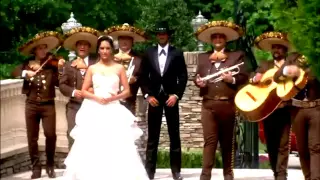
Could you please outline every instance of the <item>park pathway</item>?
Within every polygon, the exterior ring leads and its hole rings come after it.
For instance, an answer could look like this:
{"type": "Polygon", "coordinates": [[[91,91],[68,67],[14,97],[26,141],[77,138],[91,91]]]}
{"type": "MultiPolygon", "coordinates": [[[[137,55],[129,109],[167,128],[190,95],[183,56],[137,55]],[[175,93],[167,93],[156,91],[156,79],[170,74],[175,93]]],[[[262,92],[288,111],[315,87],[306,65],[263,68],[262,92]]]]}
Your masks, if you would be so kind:
{"type": "MultiPolygon", "coordinates": [[[[271,170],[265,169],[235,169],[234,172],[235,180],[273,180],[273,178],[271,170]]],[[[199,180],[199,176],[201,171],[201,169],[182,169],[181,175],[182,174],[184,178],[184,180],[199,180]]],[[[155,180],[172,180],[171,174],[171,170],[169,169],[157,169],[155,180]]],[[[301,170],[295,169],[289,169],[288,172],[288,180],[302,180],[304,179],[301,170]]],[[[13,175],[9,177],[4,178],[1,180],[25,180],[30,179],[31,172],[29,171],[30,172],[26,172],[13,175]]],[[[214,169],[213,172],[212,180],[223,180],[222,169],[214,169]]],[[[57,176],[56,180],[62,180],[62,178],[63,170],[59,169],[61,170],[57,170],[57,176]]],[[[51,180],[53,179],[49,179],[45,174],[45,172],[43,169],[43,176],[40,180],[51,180]]],[[[106,176],[105,180],[109,180],[106,176]]],[[[136,179],[131,179],[134,180],[138,180],[136,179]]]]}

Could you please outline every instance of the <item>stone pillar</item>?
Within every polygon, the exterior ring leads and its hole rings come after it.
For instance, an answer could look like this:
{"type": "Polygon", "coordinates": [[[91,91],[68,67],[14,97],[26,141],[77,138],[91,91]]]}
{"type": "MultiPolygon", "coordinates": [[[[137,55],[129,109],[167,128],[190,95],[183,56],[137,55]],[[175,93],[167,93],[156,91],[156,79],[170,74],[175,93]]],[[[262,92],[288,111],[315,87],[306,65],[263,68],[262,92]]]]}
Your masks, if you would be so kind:
{"type": "Polygon", "coordinates": [[[142,129],[143,133],[143,134],[139,140],[137,140],[136,144],[140,155],[143,162],[145,162],[146,158],[146,154],[145,153],[146,149],[147,137],[148,137],[147,130],[147,120],[146,122],[147,116],[146,117],[147,108],[148,104],[143,97],[141,90],[142,89],[139,89],[137,97],[136,106],[136,114],[138,121],[138,126],[142,129]]]}

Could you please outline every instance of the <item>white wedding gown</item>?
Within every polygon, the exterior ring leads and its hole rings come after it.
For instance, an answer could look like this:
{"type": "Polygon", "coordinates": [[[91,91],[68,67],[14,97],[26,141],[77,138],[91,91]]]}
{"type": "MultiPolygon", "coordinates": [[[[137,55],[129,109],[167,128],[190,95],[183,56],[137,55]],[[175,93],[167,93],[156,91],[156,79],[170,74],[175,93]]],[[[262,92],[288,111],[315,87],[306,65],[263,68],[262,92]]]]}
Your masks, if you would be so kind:
{"type": "MultiPolygon", "coordinates": [[[[75,140],[75,141],[65,161],[66,169],[62,179],[71,180],[122,180],[126,179],[131,180],[148,180],[146,172],[136,148],[135,144],[135,140],[139,138],[142,134],[142,130],[135,126],[134,121],[136,118],[133,114],[117,101],[102,105],[93,100],[85,99],[81,107],[76,116],[76,125],[70,134],[75,140]]],[[[119,89],[119,77],[115,74],[104,75],[95,73],[92,77],[94,92],[97,96],[107,97],[117,93],[119,89]]]]}

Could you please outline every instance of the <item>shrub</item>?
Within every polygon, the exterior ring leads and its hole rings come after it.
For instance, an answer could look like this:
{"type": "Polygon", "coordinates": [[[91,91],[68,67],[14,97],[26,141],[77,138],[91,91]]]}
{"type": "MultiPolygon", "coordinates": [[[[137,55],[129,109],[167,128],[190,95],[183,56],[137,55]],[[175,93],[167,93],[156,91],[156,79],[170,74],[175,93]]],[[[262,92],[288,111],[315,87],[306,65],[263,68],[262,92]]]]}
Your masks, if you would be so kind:
{"type": "MultiPolygon", "coordinates": [[[[196,150],[190,149],[192,150],[182,150],[182,168],[202,168],[202,150],[196,150]]],[[[170,155],[169,150],[163,149],[159,149],[158,154],[157,164],[157,168],[170,168],[170,155]]],[[[222,168],[222,159],[221,154],[218,150],[216,154],[216,158],[215,167],[218,168],[222,168]]]]}

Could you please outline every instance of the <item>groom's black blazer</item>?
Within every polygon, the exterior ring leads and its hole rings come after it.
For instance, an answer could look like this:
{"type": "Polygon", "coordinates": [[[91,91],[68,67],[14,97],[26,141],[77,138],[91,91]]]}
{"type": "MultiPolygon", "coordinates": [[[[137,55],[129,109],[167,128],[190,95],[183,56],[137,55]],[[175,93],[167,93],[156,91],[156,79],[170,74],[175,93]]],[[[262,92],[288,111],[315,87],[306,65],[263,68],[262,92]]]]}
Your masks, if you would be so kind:
{"type": "Polygon", "coordinates": [[[167,58],[162,77],[161,75],[158,58],[159,57],[158,52],[158,46],[148,48],[142,58],[141,69],[141,89],[145,98],[147,93],[150,96],[156,96],[160,93],[161,85],[162,85],[164,93],[168,95],[174,94],[178,96],[181,101],[181,99],[185,90],[188,78],[187,68],[184,57],[183,52],[174,47],[169,45],[168,50],[167,58]]]}

